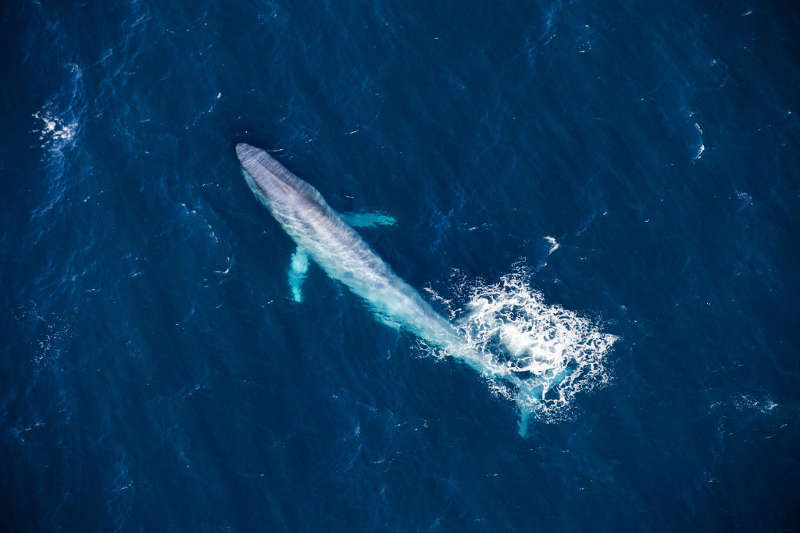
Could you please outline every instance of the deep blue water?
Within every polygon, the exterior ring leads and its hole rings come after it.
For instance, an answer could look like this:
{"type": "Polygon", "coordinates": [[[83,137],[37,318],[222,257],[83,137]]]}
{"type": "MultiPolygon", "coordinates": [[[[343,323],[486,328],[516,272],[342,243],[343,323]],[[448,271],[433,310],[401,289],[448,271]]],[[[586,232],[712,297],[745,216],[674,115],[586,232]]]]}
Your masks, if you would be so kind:
{"type": "Polygon", "coordinates": [[[648,531],[699,530],[797,531],[800,527],[800,251],[800,16],[791,3],[644,1],[360,2],[179,1],[41,2],[10,0],[0,4],[0,108],[4,125],[0,147],[0,335],[0,528],[4,531],[648,531]],[[446,315],[522,268],[521,296],[541,295],[543,304],[520,319],[534,321],[539,311],[558,309],[616,341],[599,358],[593,385],[581,388],[551,417],[544,411],[532,421],[527,438],[519,437],[514,403],[492,392],[480,375],[451,359],[436,359],[411,336],[380,324],[355,296],[312,265],[302,305],[290,301],[285,272],[294,244],[246,187],[232,147],[242,141],[266,148],[343,211],[379,210],[398,218],[396,227],[363,229],[364,238],[396,271],[446,315]]]}

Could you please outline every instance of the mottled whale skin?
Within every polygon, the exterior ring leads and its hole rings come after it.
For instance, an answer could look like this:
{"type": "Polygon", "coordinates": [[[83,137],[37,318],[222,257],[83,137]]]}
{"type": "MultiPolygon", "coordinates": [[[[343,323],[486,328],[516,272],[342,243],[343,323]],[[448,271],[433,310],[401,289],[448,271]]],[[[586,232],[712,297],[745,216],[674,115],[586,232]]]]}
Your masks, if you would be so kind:
{"type": "Polygon", "coordinates": [[[461,360],[482,374],[501,379],[519,387],[522,381],[506,366],[496,363],[468,346],[451,323],[432,308],[415,289],[402,280],[328,204],[315,188],[295,175],[263,150],[244,143],[236,144],[236,151],[249,186],[298,246],[295,257],[307,255],[332,278],[341,282],[366,302],[380,320],[391,326],[411,332],[429,344],[440,348],[448,355],[461,360]]]}

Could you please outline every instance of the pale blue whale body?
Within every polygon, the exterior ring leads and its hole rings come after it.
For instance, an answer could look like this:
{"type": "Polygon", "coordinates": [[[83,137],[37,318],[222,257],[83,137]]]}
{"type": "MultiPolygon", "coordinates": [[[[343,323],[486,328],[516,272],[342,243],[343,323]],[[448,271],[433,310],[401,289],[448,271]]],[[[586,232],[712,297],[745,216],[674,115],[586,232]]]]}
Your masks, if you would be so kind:
{"type": "MultiPolygon", "coordinates": [[[[391,326],[408,331],[486,376],[500,380],[520,388],[520,400],[533,400],[534,391],[506,365],[485,354],[477,352],[465,342],[451,323],[432,308],[417,291],[400,278],[327,203],[315,188],[292,173],[263,150],[241,143],[236,145],[236,152],[243,168],[246,181],[257,197],[268,209],[298,246],[290,263],[289,280],[293,296],[296,301],[302,301],[302,282],[307,271],[309,258],[321,267],[330,277],[341,282],[366,302],[380,320],[391,326]]],[[[371,216],[362,214],[349,217],[352,224],[363,226],[393,223],[393,219],[384,215],[371,216]]],[[[521,405],[520,433],[525,434],[529,410],[521,405]]]]}

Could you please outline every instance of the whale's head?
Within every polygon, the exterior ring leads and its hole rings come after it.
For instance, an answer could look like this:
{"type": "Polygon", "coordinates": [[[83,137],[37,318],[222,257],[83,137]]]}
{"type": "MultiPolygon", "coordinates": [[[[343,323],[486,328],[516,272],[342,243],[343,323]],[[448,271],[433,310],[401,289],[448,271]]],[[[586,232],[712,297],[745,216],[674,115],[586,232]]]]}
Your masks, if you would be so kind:
{"type": "Polygon", "coordinates": [[[252,180],[251,186],[257,195],[263,196],[262,200],[266,200],[269,205],[279,205],[287,201],[295,192],[296,188],[292,182],[287,176],[293,177],[290,172],[281,165],[265,151],[245,143],[240,143],[236,145],[236,154],[243,168],[252,180]]]}
{"type": "Polygon", "coordinates": [[[265,151],[245,143],[238,143],[235,148],[239,160],[245,172],[245,177],[250,187],[257,196],[280,222],[285,223],[290,219],[296,219],[310,209],[319,208],[328,209],[324,199],[314,187],[296,176],[265,151]]]}

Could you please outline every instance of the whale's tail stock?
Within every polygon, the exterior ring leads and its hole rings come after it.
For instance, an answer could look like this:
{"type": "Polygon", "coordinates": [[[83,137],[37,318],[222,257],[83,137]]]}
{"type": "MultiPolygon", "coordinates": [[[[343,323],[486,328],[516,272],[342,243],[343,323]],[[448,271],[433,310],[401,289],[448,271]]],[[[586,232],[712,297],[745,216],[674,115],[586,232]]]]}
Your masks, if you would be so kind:
{"type": "Polygon", "coordinates": [[[516,386],[518,387],[514,398],[518,412],[518,432],[521,437],[526,437],[528,433],[530,419],[542,405],[545,400],[545,395],[549,387],[547,383],[538,382],[533,379],[520,379],[516,386]]]}

